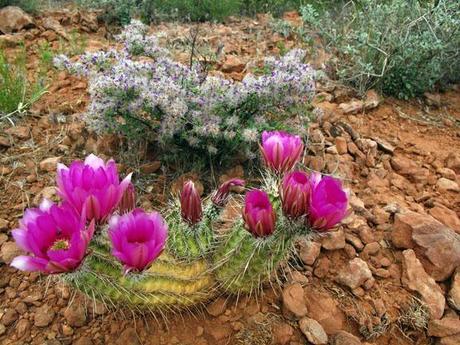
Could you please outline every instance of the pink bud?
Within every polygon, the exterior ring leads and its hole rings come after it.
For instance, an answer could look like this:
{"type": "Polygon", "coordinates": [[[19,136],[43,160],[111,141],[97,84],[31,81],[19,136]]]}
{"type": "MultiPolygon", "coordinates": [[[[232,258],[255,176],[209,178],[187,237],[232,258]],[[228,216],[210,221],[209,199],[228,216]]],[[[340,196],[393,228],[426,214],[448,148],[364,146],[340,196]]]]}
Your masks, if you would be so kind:
{"type": "Polygon", "coordinates": [[[123,214],[132,211],[136,206],[136,195],[135,191],[134,186],[130,183],[125,191],[119,204],[119,210],[121,214],[123,214]]]}
{"type": "Polygon", "coordinates": [[[181,209],[181,213],[183,220],[187,222],[191,225],[198,223],[202,218],[202,208],[200,196],[192,180],[188,180],[184,185],[182,191],[180,195],[181,209]]]}
{"type": "Polygon", "coordinates": [[[226,202],[232,186],[243,186],[245,185],[245,181],[241,179],[235,178],[233,178],[223,183],[212,197],[211,199],[214,204],[221,207],[225,205],[226,202]]]}
{"type": "Polygon", "coordinates": [[[261,150],[266,166],[278,173],[281,173],[289,171],[295,166],[300,159],[304,148],[303,142],[299,136],[280,131],[276,131],[270,132],[264,131],[262,135],[262,141],[261,150]]]}
{"type": "Polygon", "coordinates": [[[347,214],[348,200],[348,195],[343,189],[340,181],[331,177],[327,176],[320,178],[320,174],[315,174],[311,179],[312,190],[310,196],[310,203],[308,219],[311,227],[322,232],[329,230],[344,219],[347,214]]]}
{"type": "Polygon", "coordinates": [[[275,231],[276,215],[271,204],[267,193],[261,190],[255,189],[255,190],[248,192],[245,199],[245,206],[243,212],[243,218],[246,224],[246,229],[256,237],[263,237],[271,235],[275,231]]]}
{"type": "Polygon", "coordinates": [[[307,173],[300,171],[295,171],[284,176],[283,180],[282,180],[280,193],[282,204],[283,214],[289,217],[296,218],[308,214],[310,187],[309,177],[307,173]]]}

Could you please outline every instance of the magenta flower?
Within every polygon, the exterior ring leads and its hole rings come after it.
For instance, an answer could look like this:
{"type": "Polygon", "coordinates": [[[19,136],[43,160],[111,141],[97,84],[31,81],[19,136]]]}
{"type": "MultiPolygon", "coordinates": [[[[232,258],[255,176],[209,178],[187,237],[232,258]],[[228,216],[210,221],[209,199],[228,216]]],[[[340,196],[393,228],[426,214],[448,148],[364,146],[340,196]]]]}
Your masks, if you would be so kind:
{"type": "Polygon", "coordinates": [[[292,218],[297,218],[308,213],[310,190],[310,180],[307,173],[300,171],[296,171],[285,175],[282,181],[280,191],[280,195],[282,203],[283,214],[292,218]]]}
{"type": "Polygon", "coordinates": [[[77,160],[72,163],[69,168],[62,164],[58,164],[57,178],[58,194],[66,201],[74,207],[80,214],[85,205],[87,218],[99,221],[105,221],[118,205],[122,198],[124,193],[131,183],[131,173],[120,183],[116,165],[114,161],[110,160],[106,163],[101,159],[91,153],[83,162],[77,160]]]}
{"type": "Polygon", "coordinates": [[[276,131],[270,132],[264,131],[262,135],[262,141],[261,150],[266,166],[278,173],[290,171],[300,159],[304,148],[303,142],[299,136],[280,131],[276,131]]]}
{"type": "Polygon", "coordinates": [[[198,223],[202,218],[202,206],[200,196],[192,180],[188,180],[184,185],[180,195],[181,213],[183,220],[187,222],[191,225],[198,223]]]}
{"type": "Polygon", "coordinates": [[[338,180],[328,176],[323,177],[318,173],[311,174],[311,186],[309,214],[308,218],[311,227],[321,232],[329,230],[344,219],[347,214],[348,200],[348,196],[342,187],[341,182],[338,180]]]}
{"type": "Polygon", "coordinates": [[[78,215],[72,206],[65,204],[58,206],[46,199],[42,201],[39,207],[26,210],[23,218],[20,222],[20,227],[12,231],[13,238],[15,239],[17,245],[25,251],[31,253],[33,256],[19,256],[13,259],[11,265],[18,269],[26,271],[38,271],[49,274],[58,273],[69,272],[78,268],[85,257],[88,246],[94,232],[94,222],[92,222],[86,230],[85,226],[86,218],[83,210],[83,216],[78,215]]]}
{"type": "Polygon", "coordinates": [[[256,237],[263,237],[271,235],[275,231],[276,215],[271,204],[267,193],[261,190],[256,189],[246,193],[245,206],[243,212],[243,218],[246,224],[246,228],[256,237]]]}
{"type": "Polygon", "coordinates": [[[221,207],[225,205],[226,202],[232,186],[243,186],[245,185],[245,181],[241,179],[236,178],[232,178],[222,184],[212,197],[211,199],[214,204],[221,207]]]}
{"type": "Polygon", "coordinates": [[[142,271],[150,265],[161,253],[164,247],[167,236],[168,227],[159,213],[155,212],[147,213],[140,209],[136,209],[131,212],[120,216],[116,215],[112,216],[109,221],[109,235],[113,246],[112,253],[124,266],[125,274],[132,270],[138,271],[142,271]]]}

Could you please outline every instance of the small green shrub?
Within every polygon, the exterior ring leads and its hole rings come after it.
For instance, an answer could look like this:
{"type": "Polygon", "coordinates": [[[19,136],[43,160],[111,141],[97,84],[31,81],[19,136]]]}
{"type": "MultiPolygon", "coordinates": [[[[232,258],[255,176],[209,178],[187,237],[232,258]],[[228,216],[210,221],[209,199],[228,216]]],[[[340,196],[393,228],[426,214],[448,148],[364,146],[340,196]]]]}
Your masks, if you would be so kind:
{"type": "Polygon", "coordinates": [[[0,8],[8,6],[17,6],[21,8],[25,11],[31,13],[35,13],[37,10],[39,5],[39,1],[37,0],[0,0],[0,8]]]}
{"type": "Polygon", "coordinates": [[[108,22],[123,24],[127,24],[132,17],[139,16],[147,23],[167,20],[190,21],[222,21],[230,16],[239,15],[243,15],[252,16],[258,13],[271,13],[276,16],[282,15],[286,10],[298,9],[303,2],[302,0],[275,0],[273,1],[261,0],[158,0],[78,0],[79,4],[86,7],[103,9],[104,13],[103,17],[108,22]]]}
{"type": "MultiPolygon", "coordinates": [[[[89,76],[90,105],[85,118],[89,126],[99,133],[108,132],[122,134],[132,141],[145,140],[158,143],[168,155],[185,158],[190,161],[211,159],[215,163],[227,162],[234,156],[254,158],[260,132],[264,130],[286,128],[283,121],[290,117],[290,108],[309,101],[314,93],[315,70],[303,62],[305,52],[299,49],[292,50],[280,59],[266,58],[266,73],[259,75],[247,74],[241,83],[203,73],[202,64],[183,65],[171,59],[168,51],[159,46],[157,37],[147,35],[148,28],[138,21],[133,21],[119,36],[125,49],[120,53],[114,50],[82,55],[79,62],[73,63],[65,56],[55,57],[56,64],[73,72],[89,76]],[[153,61],[139,61],[135,55],[152,56],[153,61]]],[[[303,128],[305,119],[299,115],[297,125],[303,128]]]]}
{"type": "Polygon", "coordinates": [[[430,1],[402,0],[362,0],[351,1],[342,7],[322,12],[310,4],[301,8],[302,18],[307,26],[318,32],[330,51],[335,52],[335,58],[330,61],[340,80],[356,87],[362,93],[371,88],[376,88],[386,94],[402,98],[414,97],[447,81],[459,80],[460,52],[460,2],[447,0],[430,1]]]}
{"type": "Polygon", "coordinates": [[[32,84],[27,80],[26,61],[26,57],[27,55],[25,49],[22,49],[15,59],[8,59],[2,49],[0,49],[0,119],[10,119],[10,116],[23,113],[26,109],[41,97],[44,93],[46,89],[38,77],[38,81],[32,84]]]}

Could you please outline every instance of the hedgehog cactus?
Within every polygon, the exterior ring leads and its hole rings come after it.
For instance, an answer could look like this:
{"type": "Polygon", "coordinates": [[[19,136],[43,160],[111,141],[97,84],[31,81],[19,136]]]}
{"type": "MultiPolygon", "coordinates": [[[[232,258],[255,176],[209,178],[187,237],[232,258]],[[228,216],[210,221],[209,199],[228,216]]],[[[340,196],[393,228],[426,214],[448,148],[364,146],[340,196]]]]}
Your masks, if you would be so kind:
{"type": "Polygon", "coordinates": [[[262,190],[255,189],[246,194],[241,216],[231,220],[228,224],[222,223],[222,215],[232,186],[245,186],[241,179],[232,179],[224,183],[209,197],[201,199],[193,182],[189,181],[184,184],[179,200],[168,210],[165,219],[157,212],[148,213],[136,208],[135,192],[129,175],[121,183],[113,160],[106,162],[92,154],[83,162],[79,161],[72,163],[69,168],[62,165],[58,167],[58,180],[59,194],[63,199],[62,205],[51,205],[47,200],[37,209],[27,210],[19,229],[12,231],[16,241],[31,256],[21,256],[12,261],[15,267],[25,270],[36,270],[49,274],[60,274],[62,279],[92,297],[97,298],[109,305],[129,306],[137,310],[167,311],[190,307],[204,302],[223,292],[232,294],[247,293],[260,290],[264,283],[277,278],[276,274],[281,264],[290,257],[295,239],[308,233],[313,229],[320,232],[327,231],[341,221],[346,214],[348,196],[337,179],[298,171],[290,172],[300,160],[303,148],[300,138],[283,132],[265,132],[261,148],[267,169],[262,190]]]}

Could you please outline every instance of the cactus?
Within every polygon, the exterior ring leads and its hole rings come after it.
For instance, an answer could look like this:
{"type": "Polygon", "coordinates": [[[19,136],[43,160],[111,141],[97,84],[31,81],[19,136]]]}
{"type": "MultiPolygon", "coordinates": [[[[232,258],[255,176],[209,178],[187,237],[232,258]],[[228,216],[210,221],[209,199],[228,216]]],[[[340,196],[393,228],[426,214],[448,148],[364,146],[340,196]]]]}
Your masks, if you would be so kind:
{"type": "Polygon", "coordinates": [[[198,224],[190,225],[183,220],[180,215],[180,209],[179,205],[173,205],[171,214],[166,218],[169,225],[169,232],[167,246],[168,251],[178,260],[183,261],[192,262],[197,259],[206,257],[212,249],[214,242],[214,234],[212,226],[213,221],[218,215],[219,209],[208,200],[207,200],[204,207],[203,218],[198,224]]]}

